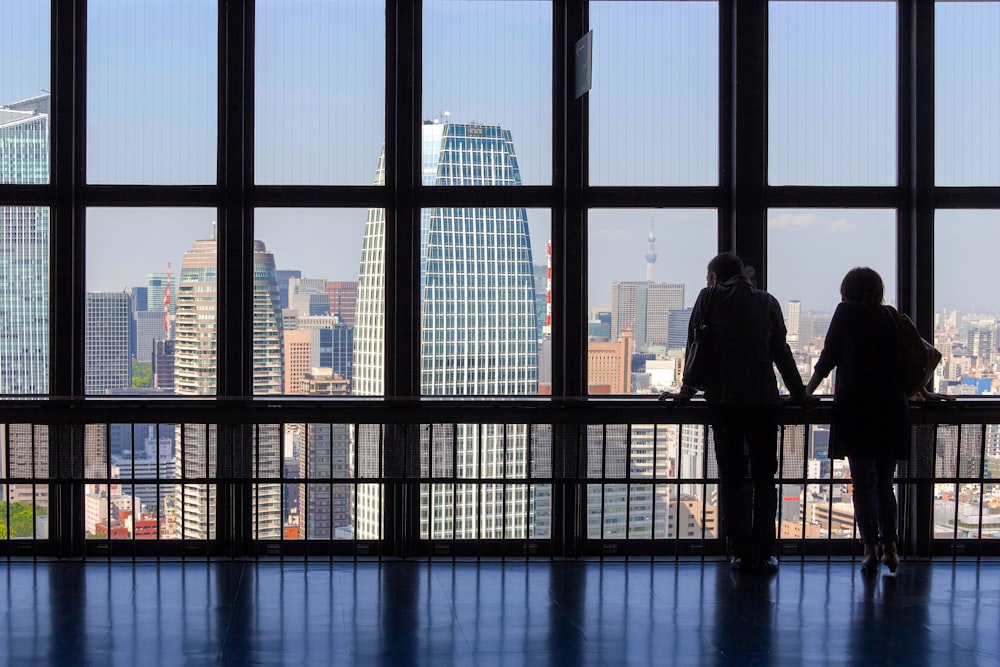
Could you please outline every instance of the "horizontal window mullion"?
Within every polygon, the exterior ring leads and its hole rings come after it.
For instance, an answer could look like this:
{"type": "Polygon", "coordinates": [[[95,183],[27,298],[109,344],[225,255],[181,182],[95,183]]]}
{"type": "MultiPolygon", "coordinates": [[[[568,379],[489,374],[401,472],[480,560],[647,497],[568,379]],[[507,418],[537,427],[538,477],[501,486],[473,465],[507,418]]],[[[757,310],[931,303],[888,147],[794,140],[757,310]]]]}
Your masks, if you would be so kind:
{"type": "Polygon", "coordinates": [[[1000,208],[1000,187],[937,187],[934,191],[934,204],[937,209],[995,209],[1000,208]]]}
{"type": "Polygon", "coordinates": [[[287,207],[334,208],[348,207],[355,208],[388,208],[392,203],[392,193],[387,186],[256,186],[248,189],[247,198],[249,205],[257,207],[287,207]]]}
{"type": "Polygon", "coordinates": [[[219,207],[224,203],[225,191],[220,186],[167,186],[145,185],[101,185],[82,187],[82,197],[84,205],[90,207],[141,206],[188,207],[219,207]]]}
{"type": "Polygon", "coordinates": [[[723,188],[716,186],[694,187],[591,187],[584,190],[584,205],[589,208],[713,208],[720,206],[724,196],[723,188]]]}
{"type": "Polygon", "coordinates": [[[898,208],[906,205],[906,193],[903,188],[896,186],[853,187],[803,186],[772,186],[765,189],[765,203],[770,208],[833,207],[856,208],[898,208]]]}
{"type": "Polygon", "coordinates": [[[0,184],[0,205],[5,206],[52,206],[56,196],[56,190],[54,185],[50,184],[37,185],[17,184],[0,184]]]}

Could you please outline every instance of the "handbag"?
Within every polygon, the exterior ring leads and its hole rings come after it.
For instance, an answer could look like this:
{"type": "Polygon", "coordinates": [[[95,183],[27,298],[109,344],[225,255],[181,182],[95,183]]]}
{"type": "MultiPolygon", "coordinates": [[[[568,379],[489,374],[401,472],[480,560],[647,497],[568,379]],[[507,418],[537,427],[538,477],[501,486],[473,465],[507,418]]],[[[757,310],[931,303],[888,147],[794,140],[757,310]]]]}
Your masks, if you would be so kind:
{"type": "Polygon", "coordinates": [[[942,359],[942,354],[929,342],[921,337],[915,325],[908,315],[901,313],[890,306],[886,306],[894,316],[897,327],[897,371],[901,385],[909,398],[925,388],[931,380],[935,369],[942,359]]]}
{"type": "Polygon", "coordinates": [[[700,315],[700,319],[694,323],[691,329],[692,334],[686,349],[683,384],[696,389],[707,390],[714,384],[717,376],[717,361],[711,349],[711,342],[709,318],[711,303],[716,289],[714,285],[709,289],[704,308],[700,315]]]}

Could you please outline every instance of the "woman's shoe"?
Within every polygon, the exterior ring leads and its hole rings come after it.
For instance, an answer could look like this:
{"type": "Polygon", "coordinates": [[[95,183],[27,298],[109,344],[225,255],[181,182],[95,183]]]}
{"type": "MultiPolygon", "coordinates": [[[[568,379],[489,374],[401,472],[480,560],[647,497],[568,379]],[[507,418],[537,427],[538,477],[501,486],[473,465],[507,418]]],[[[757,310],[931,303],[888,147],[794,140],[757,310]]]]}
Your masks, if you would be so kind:
{"type": "Polygon", "coordinates": [[[877,553],[877,546],[874,544],[866,544],[864,546],[864,555],[861,564],[861,569],[864,574],[877,574],[879,567],[879,561],[877,553]]]}
{"type": "Polygon", "coordinates": [[[887,566],[891,573],[895,573],[899,564],[899,560],[897,550],[896,542],[886,542],[883,546],[883,555],[881,559],[883,563],[887,566]]]}

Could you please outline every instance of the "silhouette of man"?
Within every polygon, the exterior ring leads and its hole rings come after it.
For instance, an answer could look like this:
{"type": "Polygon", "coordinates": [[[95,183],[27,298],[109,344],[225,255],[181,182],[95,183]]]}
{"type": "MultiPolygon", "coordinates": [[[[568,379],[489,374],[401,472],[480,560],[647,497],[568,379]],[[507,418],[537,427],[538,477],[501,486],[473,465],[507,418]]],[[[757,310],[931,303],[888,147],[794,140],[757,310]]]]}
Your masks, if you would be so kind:
{"type": "MultiPolygon", "coordinates": [[[[711,259],[707,269],[707,287],[700,292],[693,308],[688,338],[689,349],[694,337],[694,326],[703,321],[708,325],[707,344],[697,354],[707,353],[714,366],[714,378],[703,388],[710,407],[710,420],[719,472],[721,514],[727,537],[731,568],[740,571],[777,572],[775,523],[777,500],[774,476],[777,469],[776,445],[781,401],[773,368],[776,364],[793,401],[802,399],[804,387],[786,339],[786,328],[780,306],[772,295],[753,286],[740,257],[733,253],[722,253],[711,259]],[[749,472],[750,485],[745,484],[749,472]]],[[[685,379],[678,394],[664,394],[661,398],[690,399],[698,389],[688,385],[685,379]]]]}

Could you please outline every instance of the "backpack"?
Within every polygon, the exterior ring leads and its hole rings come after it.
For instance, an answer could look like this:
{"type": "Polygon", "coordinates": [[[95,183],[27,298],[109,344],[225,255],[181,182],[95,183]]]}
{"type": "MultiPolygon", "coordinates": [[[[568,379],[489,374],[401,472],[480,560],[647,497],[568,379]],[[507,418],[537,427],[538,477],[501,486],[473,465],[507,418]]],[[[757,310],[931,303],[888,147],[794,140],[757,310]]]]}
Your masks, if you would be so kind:
{"type": "Polygon", "coordinates": [[[901,385],[909,398],[926,388],[932,377],[935,369],[942,359],[942,354],[929,342],[922,338],[914,323],[907,314],[898,312],[892,306],[887,306],[893,315],[897,326],[897,370],[901,385]]]}

